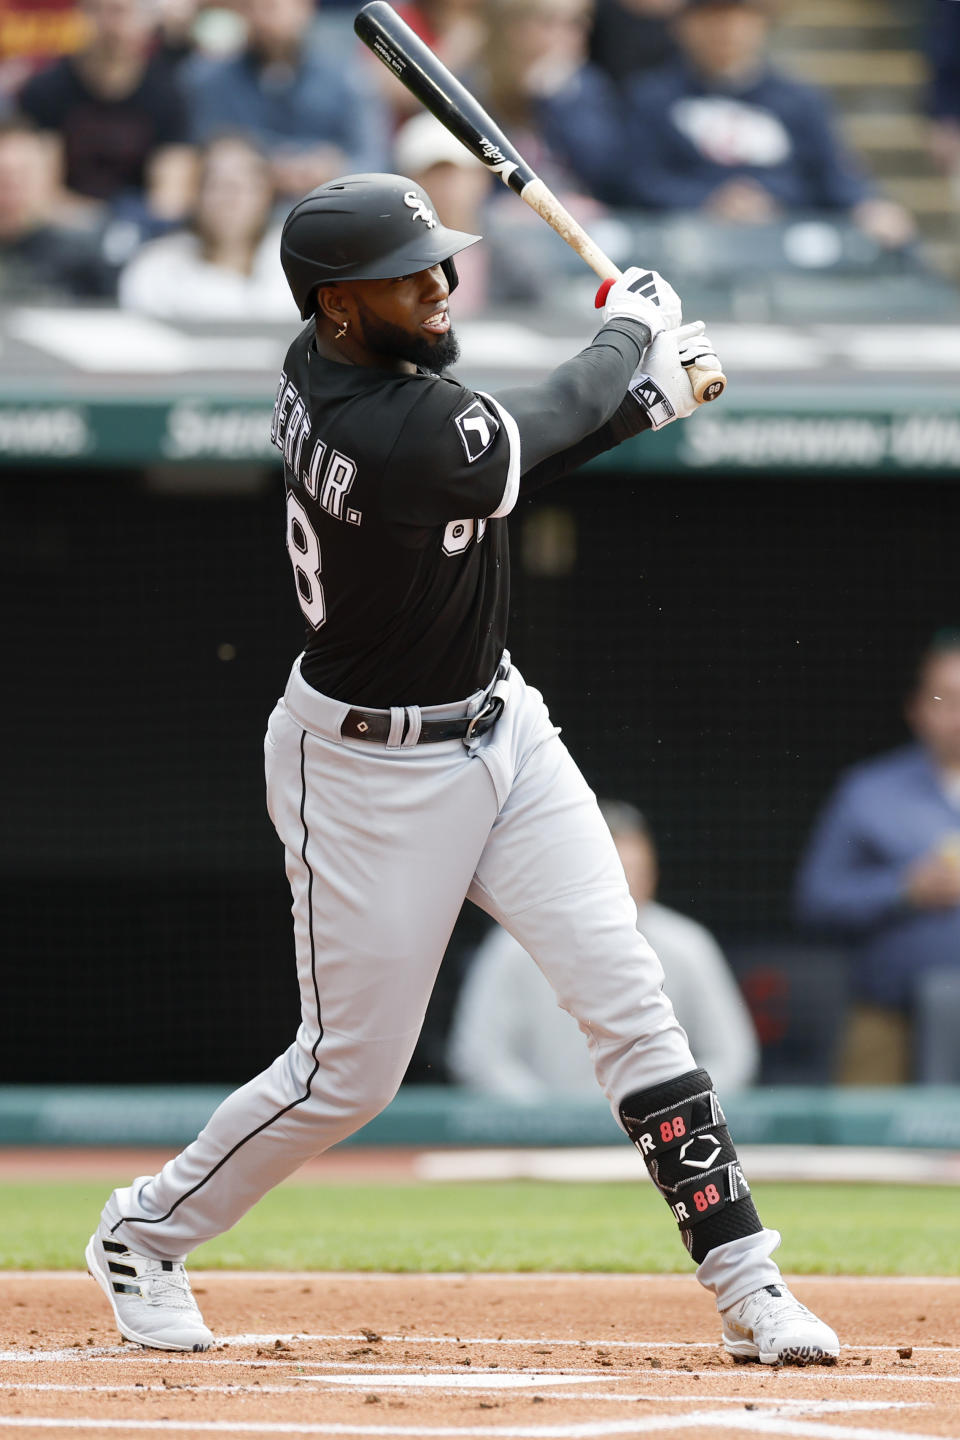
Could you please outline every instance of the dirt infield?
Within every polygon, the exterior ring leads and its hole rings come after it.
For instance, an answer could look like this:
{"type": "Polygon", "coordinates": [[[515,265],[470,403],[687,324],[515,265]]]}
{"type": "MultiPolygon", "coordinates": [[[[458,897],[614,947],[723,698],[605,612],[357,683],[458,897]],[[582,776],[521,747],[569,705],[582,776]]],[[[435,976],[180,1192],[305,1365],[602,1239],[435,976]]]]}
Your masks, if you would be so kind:
{"type": "Polygon", "coordinates": [[[89,1435],[261,1435],[533,1437],[667,1436],[680,1429],[718,1433],[726,1440],[760,1434],[847,1440],[916,1440],[924,1435],[960,1439],[960,1280],[797,1278],[793,1288],[839,1330],[844,1346],[838,1366],[776,1369],[732,1363],[718,1348],[718,1321],[709,1298],[689,1276],[243,1274],[195,1271],[192,1279],[207,1320],[221,1339],[207,1355],[161,1354],[119,1345],[104,1299],[89,1277],[75,1273],[0,1274],[0,1434],[26,1437],[63,1429],[89,1435]]]}

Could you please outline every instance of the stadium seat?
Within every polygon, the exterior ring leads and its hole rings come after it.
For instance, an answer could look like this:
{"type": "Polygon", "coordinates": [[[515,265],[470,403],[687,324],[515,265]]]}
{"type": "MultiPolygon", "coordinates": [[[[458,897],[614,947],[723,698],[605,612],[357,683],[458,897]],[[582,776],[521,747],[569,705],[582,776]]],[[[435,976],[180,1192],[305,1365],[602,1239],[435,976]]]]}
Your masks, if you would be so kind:
{"type": "Polygon", "coordinates": [[[760,1084],[828,1084],[833,1082],[848,1006],[848,967],[845,952],[833,946],[789,939],[773,939],[768,941],[726,942],[724,948],[753,1016],[762,1047],[760,1084]]]}
{"type": "Polygon", "coordinates": [[[960,969],[935,969],[927,972],[919,982],[916,1002],[914,1071],[916,1082],[927,1084],[960,1084],[960,969]]]}
{"type": "MultiPolygon", "coordinates": [[[[686,212],[659,216],[642,212],[620,211],[590,220],[589,233],[616,264],[624,266],[638,259],[665,274],[683,295],[685,313],[710,319],[810,325],[843,322],[870,323],[877,319],[939,322],[960,318],[960,297],[955,286],[929,268],[917,247],[895,252],[885,251],[853,225],[830,214],[814,213],[762,225],[737,225],[686,212]]],[[[582,291],[590,287],[581,258],[554,233],[508,205],[492,210],[486,233],[501,255],[521,255],[532,274],[552,276],[551,304],[564,303],[566,287],[575,286],[578,313],[582,308],[582,291]]]]}

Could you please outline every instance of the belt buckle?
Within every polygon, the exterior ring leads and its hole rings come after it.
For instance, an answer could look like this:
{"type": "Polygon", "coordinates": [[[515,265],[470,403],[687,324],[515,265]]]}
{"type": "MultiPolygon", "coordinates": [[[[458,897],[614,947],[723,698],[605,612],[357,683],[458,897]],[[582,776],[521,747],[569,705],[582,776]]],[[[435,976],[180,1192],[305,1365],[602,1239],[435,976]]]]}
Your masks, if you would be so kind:
{"type": "MultiPolygon", "coordinates": [[[[497,720],[503,709],[504,702],[500,696],[491,695],[477,714],[469,721],[464,738],[464,743],[469,743],[477,735],[477,728],[481,721],[490,720],[491,724],[497,720]]],[[[490,726],[485,725],[481,734],[490,726]]]]}

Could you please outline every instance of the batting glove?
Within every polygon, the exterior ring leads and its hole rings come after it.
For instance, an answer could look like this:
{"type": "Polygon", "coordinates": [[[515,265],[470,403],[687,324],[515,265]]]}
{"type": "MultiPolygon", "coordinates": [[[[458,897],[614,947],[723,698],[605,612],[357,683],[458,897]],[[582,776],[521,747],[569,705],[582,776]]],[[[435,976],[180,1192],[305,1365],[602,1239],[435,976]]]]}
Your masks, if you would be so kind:
{"type": "Polygon", "coordinates": [[[651,428],[657,430],[677,419],[686,418],[700,408],[692,388],[697,370],[718,371],[722,368],[710,341],[704,334],[704,323],[697,321],[675,330],[660,333],[646,351],[642,365],[634,375],[628,391],[645,412],[651,428]]]}
{"type": "Polygon", "coordinates": [[[680,361],[687,374],[694,396],[698,395],[699,383],[708,375],[713,377],[712,383],[708,383],[698,403],[705,403],[720,397],[725,387],[725,380],[722,374],[722,366],[709,338],[704,334],[702,321],[684,328],[677,335],[690,331],[690,338],[681,341],[679,349],[680,361]]]}
{"type": "Polygon", "coordinates": [[[655,271],[631,267],[615,282],[605,281],[598,290],[595,305],[603,310],[602,320],[605,324],[617,317],[634,319],[646,325],[654,338],[665,330],[673,330],[680,326],[682,317],[682,306],[680,298],[666,280],[655,271]]]}

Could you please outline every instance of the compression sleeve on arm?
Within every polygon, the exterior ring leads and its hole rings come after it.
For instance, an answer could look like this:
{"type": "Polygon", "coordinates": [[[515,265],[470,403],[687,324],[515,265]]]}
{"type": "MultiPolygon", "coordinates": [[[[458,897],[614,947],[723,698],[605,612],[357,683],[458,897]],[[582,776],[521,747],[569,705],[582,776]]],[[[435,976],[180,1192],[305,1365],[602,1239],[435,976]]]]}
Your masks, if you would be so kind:
{"type": "Polygon", "coordinates": [[[553,371],[541,384],[498,391],[494,398],[514,419],[520,436],[521,474],[525,474],[549,457],[571,449],[606,426],[615,416],[650,339],[649,330],[641,323],[619,317],[603,327],[589,346],[553,371]]]}
{"type": "Polygon", "coordinates": [[[549,483],[575,470],[606,450],[613,448],[629,438],[651,428],[649,415],[629,391],[612,418],[592,434],[563,451],[551,455],[523,474],[519,486],[519,494],[525,497],[549,483]]]}

